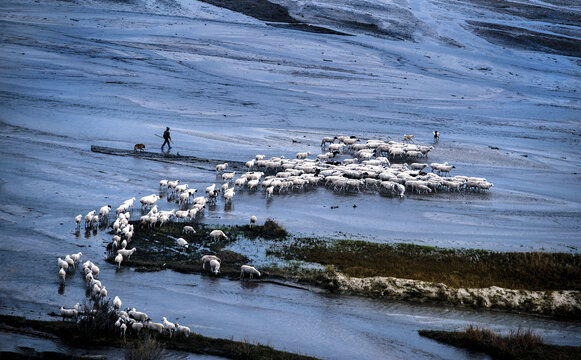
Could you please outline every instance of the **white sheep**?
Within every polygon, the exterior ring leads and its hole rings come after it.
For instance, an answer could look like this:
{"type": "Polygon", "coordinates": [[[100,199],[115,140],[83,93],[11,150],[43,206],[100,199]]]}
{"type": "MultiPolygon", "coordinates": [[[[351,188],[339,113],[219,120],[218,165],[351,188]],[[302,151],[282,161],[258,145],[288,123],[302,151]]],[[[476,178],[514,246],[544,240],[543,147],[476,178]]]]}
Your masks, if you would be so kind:
{"type": "Polygon", "coordinates": [[[222,163],[224,164],[220,164],[216,165],[216,171],[217,173],[225,171],[225,170],[228,166],[228,163],[222,163]]]}
{"type": "Polygon", "coordinates": [[[144,326],[144,324],[140,322],[132,322],[131,326],[133,331],[135,331],[138,336],[140,332],[144,326]]]}
{"type": "Polygon", "coordinates": [[[312,154],[309,152],[300,152],[296,154],[296,158],[299,159],[305,159],[310,155],[312,154]]]}
{"type": "Polygon", "coordinates": [[[61,281],[61,283],[64,283],[66,279],[66,271],[62,268],[60,268],[59,273],[58,272],[59,276],[59,277],[61,281]]]}
{"type": "Polygon", "coordinates": [[[216,275],[219,273],[220,267],[220,262],[214,259],[213,259],[211,260],[210,261],[210,267],[212,272],[216,275]]]}
{"type": "Polygon", "coordinates": [[[144,322],[145,321],[149,318],[147,314],[143,312],[139,312],[134,308],[132,308],[128,313],[129,316],[138,321],[144,322]]]}
{"type": "Polygon", "coordinates": [[[213,255],[204,255],[201,260],[203,264],[203,269],[205,269],[205,265],[206,263],[210,263],[213,260],[217,261],[221,263],[221,261],[217,256],[213,255]]]}
{"type": "Polygon", "coordinates": [[[235,194],[234,189],[235,188],[231,188],[231,189],[226,190],[223,195],[224,199],[228,202],[231,201],[235,194]]]}
{"type": "Polygon", "coordinates": [[[215,241],[220,239],[221,238],[225,238],[223,239],[228,240],[228,238],[222,230],[217,230],[219,229],[211,231],[209,235],[211,239],[215,241]]]}
{"type": "Polygon", "coordinates": [[[149,319],[144,324],[144,325],[147,329],[155,331],[159,333],[160,335],[163,334],[165,328],[163,324],[159,323],[153,322],[149,319]]]}
{"type": "Polygon", "coordinates": [[[166,179],[162,179],[162,181],[161,179],[159,183],[160,185],[160,189],[166,188],[168,185],[168,180],[166,179]]]}
{"type": "Polygon", "coordinates": [[[255,163],[255,161],[254,160],[250,160],[245,163],[245,167],[249,169],[252,169],[254,167],[255,163]]]}
{"type": "Polygon", "coordinates": [[[242,265],[241,268],[240,278],[244,278],[245,274],[248,273],[251,280],[252,278],[253,280],[253,275],[261,276],[261,273],[255,268],[251,266],[247,265],[242,265]]]}
{"type": "Polygon", "coordinates": [[[176,239],[176,241],[177,244],[185,249],[187,249],[189,246],[188,242],[184,239],[183,238],[180,238],[176,239]]]}
{"type": "Polygon", "coordinates": [[[71,257],[75,263],[79,263],[80,259],[81,255],[82,257],[82,252],[79,252],[75,254],[70,255],[72,256],[71,257]]]}
{"type": "Polygon", "coordinates": [[[68,270],[69,266],[69,264],[64,260],[62,260],[59,256],[58,261],[58,265],[61,269],[68,270]]]}
{"type": "Polygon", "coordinates": [[[99,211],[99,215],[100,221],[104,221],[104,219],[107,219],[110,211],[111,209],[111,205],[107,205],[102,207],[101,207],[99,211]]]}
{"type": "Polygon", "coordinates": [[[75,221],[77,229],[80,227],[80,224],[82,220],[82,214],[80,214],[75,217],[75,221]]]}
{"type": "Polygon", "coordinates": [[[185,234],[194,234],[196,233],[195,229],[191,226],[184,226],[182,230],[182,233],[185,234]]]}
{"type": "Polygon", "coordinates": [[[122,303],[122,302],[118,296],[115,296],[113,301],[113,305],[115,309],[116,310],[120,310],[122,303]]]}
{"type": "Polygon", "coordinates": [[[114,260],[117,266],[117,269],[120,269],[122,261],[123,261],[123,255],[119,253],[118,253],[115,258],[114,260]]]}
{"type": "Polygon", "coordinates": [[[121,323],[119,327],[120,331],[120,337],[125,338],[126,334],[127,325],[125,323],[121,323]]]}
{"type": "Polygon", "coordinates": [[[333,136],[335,137],[324,137],[322,138],[321,147],[323,147],[328,143],[332,144],[336,139],[337,141],[337,136],[333,136]]]}
{"type": "Polygon", "coordinates": [[[253,215],[253,216],[250,217],[250,225],[251,227],[255,225],[257,221],[257,217],[253,215]]]}
{"type": "MultiPolygon", "coordinates": [[[[211,185],[207,187],[206,187],[205,191],[207,194],[212,193],[214,192],[215,188],[215,186],[217,185],[213,184],[211,185]]],[[[195,200],[194,201],[195,203],[195,200]]]]}
{"type": "Polygon", "coordinates": [[[142,205],[142,207],[151,206],[155,205],[156,202],[159,198],[159,196],[155,194],[150,194],[152,195],[145,196],[140,199],[140,201],[142,205]]]}
{"type": "Polygon", "coordinates": [[[263,155],[259,154],[255,156],[255,160],[263,160],[265,157],[265,155],[263,155]]]}
{"type": "Polygon", "coordinates": [[[65,308],[61,306],[60,309],[60,313],[64,321],[65,318],[72,318],[76,319],[78,316],[78,305],[75,305],[75,308],[69,309],[65,308]]]}
{"type": "Polygon", "coordinates": [[[236,173],[237,172],[231,172],[229,173],[223,173],[222,176],[222,180],[226,180],[231,181],[234,177],[236,173]]]}
{"type": "Polygon", "coordinates": [[[162,317],[162,322],[164,327],[168,332],[171,339],[173,333],[176,329],[176,325],[173,323],[168,321],[166,317],[162,317]]]}
{"type": "Polygon", "coordinates": [[[67,254],[65,257],[64,261],[67,262],[69,268],[73,268],[73,269],[75,268],[75,264],[73,259],[67,254]]]}
{"type": "Polygon", "coordinates": [[[135,247],[129,250],[127,249],[119,249],[117,252],[123,256],[123,258],[125,258],[129,259],[132,254],[136,251],[136,249],[135,247]]]}
{"type": "Polygon", "coordinates": [[[186,326],[183,326],[178,323],[175,323],[176,329],[175,328],[176,333],[176,337],[183,337],[184,339],[189,337],[190,333],[190,328],[186,326]]]}

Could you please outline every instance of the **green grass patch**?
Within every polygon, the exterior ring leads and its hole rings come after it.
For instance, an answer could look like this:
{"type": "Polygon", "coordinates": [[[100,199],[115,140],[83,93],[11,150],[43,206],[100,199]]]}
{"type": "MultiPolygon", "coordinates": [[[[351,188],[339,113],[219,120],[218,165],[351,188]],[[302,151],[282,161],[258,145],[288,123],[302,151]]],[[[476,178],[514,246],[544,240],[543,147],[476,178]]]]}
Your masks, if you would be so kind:
{"type": "Polygon", "coordinates": [[[268,253],[289,260],[298,260],[336,267],[340,271],[348,276],[359,277],[387,276],[425,281],[445,284],[452,287],[479,288],[495,286],[513,289],[540,290],[581,290],[581,256],[577,254],[529,252],[495,252],[483,250],[463,249],[448,249],[405,244],[392,245],[348,240],[326,241],[310,238],[297,238],[290,244],[271,249],[268,253]]]}
{"type": "Polygon", "coordinates": [[[581,347],[547,345],[542,342],[542,337],[530,330],[517,329],[506,336],[498,335],[489,329],[478,326],[468,325],[464,331],[460,332],[437,331],[431,330],[420,330],[419,335],[444,343],[476,351],[483,352],[495,358],[502,359],[578,359],[581,352],[581,347]]]}

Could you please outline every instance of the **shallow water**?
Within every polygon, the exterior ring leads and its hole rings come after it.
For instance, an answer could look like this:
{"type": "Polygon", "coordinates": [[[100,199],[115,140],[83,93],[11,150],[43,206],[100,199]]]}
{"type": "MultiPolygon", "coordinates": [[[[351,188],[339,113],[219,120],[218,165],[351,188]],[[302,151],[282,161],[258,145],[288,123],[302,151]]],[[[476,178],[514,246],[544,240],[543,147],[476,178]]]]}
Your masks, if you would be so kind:
{"type": "MultiPolygon", "coordinates": [[[[581,223],[580,140],[579,68],[575,58],[500,48],[468,32],[460,24],[475,15],[471,10],[443,6],[438,2],[410,2],[409,21],[421,20],[423,30],[413,34],[415,42],[394,40],[363,33],[348,37],[305,33],[267,26],[257,20],[197,2],[169,2],[157,9],[146,1],[129,4],[89,1],[76,3],[50,2],[28,6],[22,2],[4,1],[1,6],[2,42],[0,80],[0,234],[0,307],[2,313],[44,318],[62,305],[71,306],[85,298],[84,284],[78,273],[68,278],[64,290],[59,293],[56,258],[78,251],[102,268],[101,279],[111,295],[159,320],[164,316],[177,320],[204,335],[248,340],[325,358],[458,358],[481,357],[417,336],[417,329],[457,329],[474,322],[504,331],[521,326],[538,330],[549,343],[580,345],[581,325],[529,316],[337,296],[259,283],[246,283],[169,272],[140,274],[127,269],[117,272],[104,261],[104,246],[111,238],[104,232],[75,234],[73,217],[110,203],[114,208],[127,199],[157,192],[160,178],[179,179],[200,190],[213,183],[222,184],[213,171],[214,164],[177,164],[92,153],[91,144],[131,149],[134,143],[145,143],[150,152],[162,143],[155,135],[170,125],[175,145],[171,152],[211,159],[246,161],[258,154],[291,158],[299,151],[318,153],[321,136],[350,133],[366,138],[398,139],[405,133],[415,133],[418,143],[431,143],[431,131],[438,128],[443,136],[428,161],[455,163],[455,175],[485,177],[496,185],[488,193],[409,195],[404,199],[385,197],[372,193],[336,194],[326,188],[265,198],[261,192],[238,191],[230,208],[221,201],[200,220],[205,223],[247,224],[250,215],[274,218],[295,234],[509,251],[537,250],[579,252],[581,223]],[[452,47],[443,37],[452,38],[464,47],[452,47]]],[[[246,252],[260,254],[261,243],[247,243],[246,252]]],[[[527,26],[539,26],[536,22],[503,16],[503,21],[520,21],[527,26]]],[[[335,6],[355,17],[359,12],[334,2],[335,6]]],[[[176,207],[162,198],[160,208],[176,207]]],[[[376,4],[389,10],[393,3],[376,4]]]]}

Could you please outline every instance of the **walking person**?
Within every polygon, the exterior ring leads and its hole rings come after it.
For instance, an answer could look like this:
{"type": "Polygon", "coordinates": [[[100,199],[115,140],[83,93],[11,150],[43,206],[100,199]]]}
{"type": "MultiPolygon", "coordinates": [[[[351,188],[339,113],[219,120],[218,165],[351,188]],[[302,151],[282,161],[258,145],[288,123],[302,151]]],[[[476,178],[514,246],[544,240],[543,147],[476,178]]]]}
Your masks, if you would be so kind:
{"type": "Polygon", "coordinates": [[[162,146],[161,145],[161,150],[163,151],[166,144],[168,145],[168,152],[171,148],[171,140],[170,129],[168,126],[163,134],[164,142],[162,146]]]}

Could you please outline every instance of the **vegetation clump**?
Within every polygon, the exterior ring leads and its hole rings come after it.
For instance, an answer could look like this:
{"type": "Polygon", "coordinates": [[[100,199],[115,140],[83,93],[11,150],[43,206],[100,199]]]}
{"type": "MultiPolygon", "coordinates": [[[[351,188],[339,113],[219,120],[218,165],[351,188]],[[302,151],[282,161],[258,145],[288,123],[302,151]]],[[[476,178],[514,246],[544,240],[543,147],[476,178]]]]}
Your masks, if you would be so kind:
{"type": "Polygon", "coordinates": [[[245,225],[240,228],[247,236],[253,238],[260,237],[266,239],[287,239],[288,233],[284,227],[274,220],[270,218],[268,218],[263,225],[245,225]]]}
{"type": "Polygon", "coordinates": [[[489,329],[478,326],[468,325],[463,332],[454,332],[427,330],[420,330],[419,334],[426,337],[448,344],[477,351],[483,352],[495,358],[504,359],[577,359],[581,348],[579,347],[548,345],[544,344],[541,336],[529,329],[519,329],[511,331],[507,336],[501,336],[489,329]]]}
{"type": "Polygon", "coordinates": [[[343,273],[352,277],[371,277],[380,276],[419,280],[436,283],[443,283],[454,288],[483,288],[493,286],[514,289],[539,290],[581,290],[581,255],[577,254],[531,252],[494,252],[485,250],[463,249],[447,249],[407,244],[381,244],[362,241],[342,240],[331,242],[309,238],[298,238],[289,244],[270,250],[269,254],[279,256],[287,260],[297,260],[334,266],[343,273]]]}

